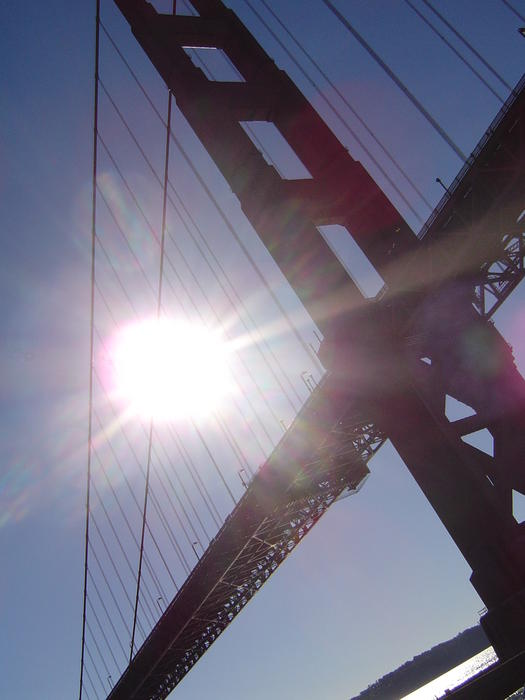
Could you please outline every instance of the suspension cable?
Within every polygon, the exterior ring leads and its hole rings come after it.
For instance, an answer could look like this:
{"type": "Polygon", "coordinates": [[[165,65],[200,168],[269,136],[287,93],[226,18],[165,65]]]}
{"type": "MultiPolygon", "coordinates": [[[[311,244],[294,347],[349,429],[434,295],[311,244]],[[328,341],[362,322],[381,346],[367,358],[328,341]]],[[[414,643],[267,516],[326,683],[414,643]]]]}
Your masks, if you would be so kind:
{"type": "Polygon", "coordinates": [[[511,11],[513,13],[522,21],[525,22],[525,16],[523,15],[514,8],[508,0],[502,0],[502,1],[506,7],[507,6],[511,11]]]}
{"type": "MultiPolygon", "coordinates": [[[[103,428],[101,420],[97,413],[97,419],[106,442],[110,449],[129,490],[133,500],[139,511],[142,513],[140,506],[133,489],[126,476],[124,468],[103,428]]],[[[174,536],[170,528],[166,526],[162,520],[162,510],[153,490],[150,489],[151,499],[156,512],[160,519],[169,538],[172,543],[182,565],[188,568],[184,558],[180,554],[180,545],[173,543],[174,536]]],[[[178,586],[171,572],[171,569],[164,560],[160,546],[154,536],[148,523],[146,521],[146,527],[159,556],[163,562],[167,573],[170,578],[175,589],[178,590],[178,586]]],[[[139,468],[141,468],[141,463],[136,452],[122,427],[121,431],[139,468]]],[[[143,559],[148,566],[148,558],[146,552],[143,559]]],[[[158,581],[158,587],[165,598],[165,594],[158,581]]],[[[107,480],[109,481],[107,474],[101,463],[102,469],[107,480]]],[[[153,569],[151,569],[152,578],[155,578],[153,574],[153,569]]],[[[104,392],[108,401],[110,397],[104,392]]],[[[138,543],[134,537],[135,541],[138,547],[138,543]]]]}
{"type": "Polygon", "coordinates": [[[94,589],[96,593],[102,608],[104,611],[114,635],[118,643],[124,657],[127,663],[127,654],[122,643],[121,638],[116,630],[113,618],[110,614],[105,603],[94,578],[89,571],[89,580],[94,589]]]}
{"type": "MultiPolygon", "coordinates": [[[[111,529],[130,572],[136,582],[135,572],[120,538],[116,531],[110,516],[99,492],[94,483],[94,490],[111,529]]],[[[126,523],[131,536],[135,543],[138,551],[139,545],[138,539],[135,536],[125,512],[118,499],[114,489],[104,468],[101,462],[101,467],[107,483],[117,503],[120,512],[123,518],[126,523]]],[[[153,619],[154,617],[150,606],[148,602],[148,610],[153,619]]],[[[159,582],[158,590],[159,594],[164,594],[159,582]]],[[[148,593],[153,605],[153,597],[148,588],[148,593]]],[[[148,564],[147,559],[145,559],[147,565],[148,564]]]]}
{"type": "Polygon", "coordinates": [[[513,90],[512,86],[508,84],[502,76],[494,69],[465,37],[459,32],[455,28],[432,4],[429,0],[421,0],[447,27],[478,59],[506,88],[512,92],[513,90]]]}
{"type": "MultiPolygon", "coordinates": [[[[119,582],[125,597],[131,609],[133,609],[133,604],[125,585],[120,572],[110,552],[104,537],[98,525],[96,518],[92,515],[92,522],[94,527],[94,531],[98,534],[100,540],[117,578],[119,582]]],[[[103,567],[97,554],[94,545],[90,543],[90,550],[96,563],[98,566],[104,581],[111,594],[122,621],[124,622],[123,612],[117,602],[112,589],[106,575],[106,567],[103,567]]],[[[126,623],[125,625],[126,629],[130,631],[126,623]]],[[[141,630],[142,634],[144,632],[142,628],[141,630]]]]}
{"type": "Polygon", "coordinates": [[[321,0],[339,20],[390,78],[412,103],[427,121],[463,162],[467,162],[467,157],[459,147],[415,96],[370,45],[333,4],[330,0],[321,0]]]}
{"type": "Polygon", "coordinates": [[[94,79],[93,130],[92,196],[91,229],[91,278],[90,301],[90,325],[89,370],[88,411],[87,458],[87,470],[86,501],[84,567],[84,579],[81,650],[79,688],[79,700],[82,700],[84,661],[87,603],[89,536],[90,510],[91,461],[92,449],[92,426],[93,392],[94,349],[95,263],[96,229],[97,175],[97,166],[98,98],[100,31],[100,0],[96,0],[95,11],[95,56],[94,79]]]}
{"type": "MultiPolygon", "coordinates": [[[[386,156],[391,163],[404,178],[428,208],[432,211],[433,207],[418,186],[403,168],[399,164],[397,160],[376,135],[361,116],[318,63],[306,50],[265,0],[260,0],[264,6],[283,30],[291,41],[295,44],[302,54],[314,67],[349,110],[372,139],[386,156]]],[[[272,34],[277,39],[275,33],[269,28],[272,34]]],[[[316,88],[321,92],[319,86],[316,88]]],[[[335,112],[335,107],[332,106],[335,112]]]]}
{"type": "MultiPolygon", "coordinates": [[[[86,650],[87,654],[92,666],[95,670],[95,672],[99,680],[100,686],[101,684],[105,696],[104,683],[101,677],[99,672],[98,667],[95,663],[89,647],[86,643],[86,650]]],[[[93,635],[90,625],[87,622],[87,628],[89,633],[92,638],[96,648],[97,646],[97,642],[93,635]]],[[[98,693],[96,693],[97,699],[99,698],[98,693]]]]}
{"type": "MultiPolygon", "coordinates": [[[[181,448],[183,444],[175,431],[170,430],[171,435],[176,441],[178,450],[194,484],[199,492],[208,511],[217,528],[221,526],[220,516],[210,495],[204,484],[187,451],[183,452],[181,448]]],[[[125,431],[121,425],[120,429],[139,467],[141,463],[125,431]]],[[[115,325],[117,325],[106,300],[99,287],[97,285],[97,289],[106,308],[110,314],[115,325]]],[[[117,412],[109,396],[104,388],[102,388],[106,399],[111,408],[115,418],[117,418],[117,412]]],[[[123,469],[122,474],[137,505],[140,509],[133,490],[123,469]]],[[[100,342],[104,345],[103,339],[99,338],[100,342]]],[[[142,426],[145,431],[147,437],[147,429],[142,426]]],[[[102,387],[101,381],[97,374],[97,376],[102,387]]],[[[155,538],[153,538],[154,543],[156,544],[155,538]]]]}
{"type": "MultiPolygon", "coordinates": [[[[106,646],[108,649],[113,661],[116,668],[119,669],[119,665],[114,654],[113,648],[108,639],[106,633],[97,613],[96,610],[88,594],[88,605],[94,617],[101,634],[106,646]]],[[[108,668],[108,676],[110,675],[108,668]]]]}
{"type": "Polygon", "coordinates": [[[320,96],[359,145],[378,169],[419,222],[422,222],[422,218],[394,181],[358,135],[350,126],[340,114],[338,110],[333,106],[323,93],[317,84],[308,74],[276,35],[254,7],[249,0],[245,0],[246,4],[271,34],[277,42],[312,86],[317,90],[320,96]]]}
{"type": "MultiPolygon", "coordinates": [[[[147,514],[147,509],[151,464],[151,458],[154,429],[154,422],[152,417],[150,421],[144,496],[143,514],[138,569],[136,593],[130,649],[130,657],[129,659],[130,665],[133,658],[140,588],[147,514]]],[[[160,319],[162,294],[163,269],[164,265],[164,250],[166,227],[167,195],[170,143],[171,121],[171,110],[172,100],[171,91],[168,90],[168,105],[166,135],[165,162],[164,175],[162,218],[160,254],[159,276],[157,306],[157,319],[160,319]]]]}

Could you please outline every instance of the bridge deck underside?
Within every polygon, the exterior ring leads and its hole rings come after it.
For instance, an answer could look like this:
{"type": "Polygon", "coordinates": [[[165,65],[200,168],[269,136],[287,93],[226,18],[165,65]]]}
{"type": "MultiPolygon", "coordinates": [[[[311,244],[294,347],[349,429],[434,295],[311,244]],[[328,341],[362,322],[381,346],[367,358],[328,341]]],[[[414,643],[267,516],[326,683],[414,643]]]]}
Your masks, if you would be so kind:
{"type": "Polygon", "coordinates": [[[112,692],[109,698],[164,698],[185,675],[335,500],[346,490],[350,492],[356,491],[369,473],[365,463],[382,444],[381,436],[370,432],[356,414],[349,397],[343,395],[327,375],[311,396],[269,459],[261,468],[232,513],[173,601],[155,627],[112,692]]]}

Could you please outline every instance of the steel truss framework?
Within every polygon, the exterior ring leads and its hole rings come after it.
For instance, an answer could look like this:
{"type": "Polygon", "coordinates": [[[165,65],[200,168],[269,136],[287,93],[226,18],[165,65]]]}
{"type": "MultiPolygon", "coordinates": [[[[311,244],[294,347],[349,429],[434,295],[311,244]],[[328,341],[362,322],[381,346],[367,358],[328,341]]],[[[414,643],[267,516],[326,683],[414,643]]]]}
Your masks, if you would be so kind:
{"type": "Polygon", "coordinates": [[[111,697],[158,698],[166,697],[330,506],[341,494],[356,492],[368,475],[366,463],[384,441],[355,415],[344,412],[349,398],[341,394],[334,402],[334,392],[340,393],[328,374],[318,385],[269,459],[261,468],[240,501],[134,659],[131,672],[126,673],[112,691],[111,697]]]}
{"type": "Polygon", "coordinates": [[[150,59],[174,94],[180,108],[240,200],[241,206],[325,337],[319,354],[329,372],[256,478],[111,693],[109,698],[164,698],[168,694],[334,500],[346,489],[355,489],[367,474],[365,463],[388,435],[473,570],[471,581],[488,608],[482,622],[501,659],[511,657],[525,648],[525,532],[512,515],[512,489],[525,493],[525,383],[515,368],[511,350],[488,319],[523,276],[523,233],[519,219],[524,208],[525,146],[525,93],[521,82],[417,239],[364,169],[354,161],[283,71],[279,70],[234,14],[218,0],[192,0],[199,17],[159,15],[145,0],[115,0],[150,59]],[[329,223],[344,225],[387,283],[377,300],[365,301],[316,228],[329,223]],[[254,120],[272,121],[313,176],[310,180],[284,180],[268,165],[239,123],[254,120]],[[244,83],[211,82],[191,61],[183,47],[215,47],[224,51],[243,77],[244,83]],[[494,436],[494,456],[485,455],[461,439],[484,427],[494,436]],[[474,408],[474,416],[451,423],[444,415],[447,394],[474,408]]]}
{"type": "MultiPolygon", "coordinates": [[[[420,233],[425,243],[452,236],[455,249],[453,258],[457,261],[463,258],[463,264],[471,271],[474,290],[473,304],[482,317],[490,318],[524,277],[525,233],[523,173],[520,174],[523,144],[522,109],[519,105],[525,85],[525,76],[519,82],[432,214],[420,233]]],[[[468,269],[463,269],[464,278],[468,269]]]]}

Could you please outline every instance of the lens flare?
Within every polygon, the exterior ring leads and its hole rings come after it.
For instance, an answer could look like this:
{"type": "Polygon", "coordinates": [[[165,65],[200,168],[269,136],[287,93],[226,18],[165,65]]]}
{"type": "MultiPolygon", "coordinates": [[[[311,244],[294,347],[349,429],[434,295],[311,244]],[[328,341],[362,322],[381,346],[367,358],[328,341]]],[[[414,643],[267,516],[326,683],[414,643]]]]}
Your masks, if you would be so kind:
{"type": "Polygon", "coordinates": [[[130,414],[157,421],[167,421],[185,417],[203,417],[216,408],[231,390],[232,382],[227,365],[228,347],[219,334],[212,332],[201,326],[165,319],[154,319],[130,325],[119,332],[112,345],[113,387],[114,394],[130,414]]]}

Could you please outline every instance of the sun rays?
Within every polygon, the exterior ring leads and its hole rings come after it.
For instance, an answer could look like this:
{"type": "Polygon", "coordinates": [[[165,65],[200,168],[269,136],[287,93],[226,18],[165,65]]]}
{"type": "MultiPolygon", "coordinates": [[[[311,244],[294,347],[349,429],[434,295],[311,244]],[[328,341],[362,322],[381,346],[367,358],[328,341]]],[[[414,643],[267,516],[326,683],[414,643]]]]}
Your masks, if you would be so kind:
{"type": "Polygon", "coordinates": [[[158,422],[205,416],[219,408],[233,389],[233,382],[228,366],[229,347],[220,333],[211,331],[200,325],[164,318],[146,320],[128,325],[118,332],[111,343],[112,373],[112,394],[121,405],[124,414],[158,422]]]}

